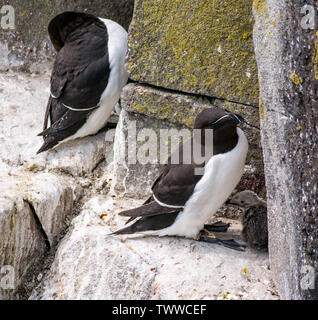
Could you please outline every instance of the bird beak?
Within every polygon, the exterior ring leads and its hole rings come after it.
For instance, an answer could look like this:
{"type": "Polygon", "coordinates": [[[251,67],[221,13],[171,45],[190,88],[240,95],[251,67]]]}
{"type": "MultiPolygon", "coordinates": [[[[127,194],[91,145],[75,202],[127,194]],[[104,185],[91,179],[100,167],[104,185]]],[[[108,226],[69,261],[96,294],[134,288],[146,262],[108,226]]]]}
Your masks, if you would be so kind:
{"type": "Polygon", "coordinates": [[[231,199],[229,199],[224,203],[227,205],[232,204],[231,201],[231,199]]]}

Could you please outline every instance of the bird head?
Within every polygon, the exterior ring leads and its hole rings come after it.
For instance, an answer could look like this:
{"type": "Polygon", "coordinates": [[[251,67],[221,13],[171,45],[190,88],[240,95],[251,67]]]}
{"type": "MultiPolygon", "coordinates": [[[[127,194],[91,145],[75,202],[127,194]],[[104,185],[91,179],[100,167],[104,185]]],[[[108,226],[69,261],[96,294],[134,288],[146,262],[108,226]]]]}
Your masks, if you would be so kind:
{"type": "Polygon", "coordinates": [[[195,120],[194,129],[210,129],[217,130],[224,127],[236,127],[237,124],[244,121],[244,119],[241,115],[234,113],[228,112],[224,110],[217,107],[211,107],[213,108],[206,109],[199,113],[195,120]]]}
{"type": "Polygon", "coordinates": [[[257,205],[261,204],[266,205],[265,201],[264,201],[258,197],[258,195],[254,192],[250,190],[245,190],[237,193],[225,202],[225,204],[230,204],[239,206],[245,208],[249,208],[255,205],[257,205]]]}

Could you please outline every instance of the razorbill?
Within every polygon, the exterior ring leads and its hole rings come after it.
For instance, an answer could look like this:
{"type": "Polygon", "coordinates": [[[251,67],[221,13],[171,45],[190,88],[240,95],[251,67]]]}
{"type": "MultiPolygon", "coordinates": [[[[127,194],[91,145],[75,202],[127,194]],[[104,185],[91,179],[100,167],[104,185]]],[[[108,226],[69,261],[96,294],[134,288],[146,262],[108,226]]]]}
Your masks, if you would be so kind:
{"type": "Polygon", "coordinates": [[[268,251],[268,236],[267,213],[267,205],[265,201],[259,198],[257,194],[250,190],[246,190],[236,194],[228,200],[227,199],[226,204],[231,204],[239,206],[244,209],[243,214],[241,219],[243,227],[242,231],[242,235],[244,240],[249,246],[255,249],[262,251],[268,251]]]}
{"type": "MultiPolygon", "coordinates": [[[[119,215],[130,217],[128,223],[138,217],[140,218],[131,225],[115,232],[114,234],[128,234],[141,233],[145,235],[166,236],[180,236],[208,242],[218,243],[239,250],[244,250],[241,245],[232,240],[223,240],[207,237],[200,232],[204,228],[205,224],[217,211],[230,195],[242,176],[248,148],[248,142],[244,132],[236,125],[244,119],[239,115],[227,112],[217,107],[212,107],[201,112],[195,119],[194,129],[200,130],[201,138],[201,152],[207,142],[213,145],[213,155],[203,163],[199,164],[195,163],[193,151],[190,164],[183,164],[182,159],[184,144],[179,148],[180,164],[172,164],[171,156],[152,186],[152,196],[140,207],[119,213],[119,215]],[[213,139],[206,139],[205,129],[213,129],[213,139]],[[204,171],[203,176],[195,174],[196,169],[202,167],[204,171]]],[[[212,225],[212,230],[218,231],[219,227],[227,229],[226,225],[212,225]]],[[[194,138],[190,138],[191,146],[194,146],[194,138]]]]}
{"type": "Polygon", "coordinates": [[[37,153],[45,151],[64,142],[96,133],[104,127],[114,107],[118,102],[121,90],[128,80],[128,75],[125,65],[125,58],[127,50],[127,32],[117,23],[111,20],[98,18],[90,14],[75,12],[64,12],[51,20],[48,27],[48,32],[52,43],[57,52],[51,76],[50,95],[45,113],[43,130],[39,135],[43,136],[44,142],[37,153]],[[50,127],[48,127],[48,118],[50,118],[50,127]]]}

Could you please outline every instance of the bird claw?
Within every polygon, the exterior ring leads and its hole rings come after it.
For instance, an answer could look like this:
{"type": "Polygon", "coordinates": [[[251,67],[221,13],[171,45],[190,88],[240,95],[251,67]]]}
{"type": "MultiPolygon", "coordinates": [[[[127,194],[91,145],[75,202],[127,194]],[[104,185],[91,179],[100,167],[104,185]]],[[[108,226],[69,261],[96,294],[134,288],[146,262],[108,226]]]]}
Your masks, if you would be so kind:
{"type": "Polygon", "coordinates": [[[221,245],[228,248],[238,251],[245,251],[246,247],[246,245],[238,243],[234,239],[222,240],[217,238],[213,238],[206,236],[202,236],[197,240],[199,241],[221,245]]]}

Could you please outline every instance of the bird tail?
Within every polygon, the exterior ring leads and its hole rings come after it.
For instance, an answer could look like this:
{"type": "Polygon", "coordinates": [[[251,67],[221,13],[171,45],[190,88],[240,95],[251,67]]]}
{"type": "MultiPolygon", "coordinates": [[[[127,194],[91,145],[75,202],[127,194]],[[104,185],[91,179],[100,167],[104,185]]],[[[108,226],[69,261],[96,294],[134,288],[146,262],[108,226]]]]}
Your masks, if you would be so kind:
{"type": "Polygon", "coordinates": [[[44,140],[44,142],[41,147],[37,152],[38,155],[40,153],[46,151],[49,149],[50,149],[56,145],[57,145],[58,141],[55,136],[46,136],[44,140]]]}
{"type": "Polygon", "coordinates": [[[179,213],[179,211],[173,211],[175,212],[164,213],[156,215],[150,216],[146,216],[139,219],[136,222],[129,226],[118,230],[111,234],[116,235],[131,234],[138,233],[146,231],[153,231],[163,229],[173,224],[175,220],[179,213]]]}
{"type": "Polygon", "coordinates": [[[130,234],[134,234],[136,231],[136,227],[135,225],[137,223],[132,224],[131,226],[125,227],[116,231],[110,234],[113,235],[119,235],[130,234]]]}

